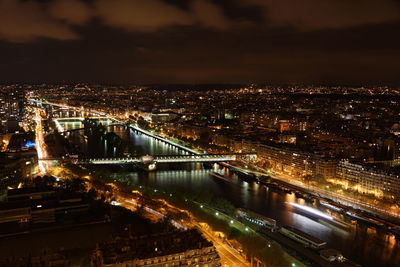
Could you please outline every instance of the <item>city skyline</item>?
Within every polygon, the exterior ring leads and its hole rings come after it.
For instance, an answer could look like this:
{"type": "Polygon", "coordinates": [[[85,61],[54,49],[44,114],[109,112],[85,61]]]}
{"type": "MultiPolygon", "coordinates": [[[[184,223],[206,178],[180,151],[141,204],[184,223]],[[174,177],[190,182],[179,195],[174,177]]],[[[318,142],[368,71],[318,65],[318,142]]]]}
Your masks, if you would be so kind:
{"type": "Polygon", "coordinates": [[[400,21],[400,0],[0,0],[0,266],[102,266],[292,267],[321,266],[326,267],[397,266],[400,261],[400,21]]]}

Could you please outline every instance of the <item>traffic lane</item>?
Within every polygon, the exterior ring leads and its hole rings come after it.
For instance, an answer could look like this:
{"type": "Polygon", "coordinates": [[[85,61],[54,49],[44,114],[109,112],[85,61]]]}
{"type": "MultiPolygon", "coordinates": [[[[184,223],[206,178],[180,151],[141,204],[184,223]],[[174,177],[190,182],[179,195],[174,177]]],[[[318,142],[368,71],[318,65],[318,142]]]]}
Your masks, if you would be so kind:
{"type": "MultiPolygon", "coordinates": [[[[208,239],[213,243],[221,257],[221,261],[226,261],[228,264],[228,266],[233,266],[233,267],[237,266],[241,266],[245,267],[250,266],[247,262],[240,258],[241,257],[240,255],[236,255],[236,251],[235,251],[221,241],[216,238],[211,234],[207,231],[203,229],[200,229],[207,239],[208,239]]],[[[200,227],[202,226],[198,226],[198,228],[200,227]]]]}

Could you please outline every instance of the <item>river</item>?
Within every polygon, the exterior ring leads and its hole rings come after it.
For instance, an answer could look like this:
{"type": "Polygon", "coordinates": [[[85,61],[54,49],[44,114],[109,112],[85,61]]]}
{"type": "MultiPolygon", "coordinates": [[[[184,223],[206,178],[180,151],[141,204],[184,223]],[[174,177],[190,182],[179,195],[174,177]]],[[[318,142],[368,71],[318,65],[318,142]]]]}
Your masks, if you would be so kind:
{"type": "MultiPolygon", "coordinates": [[[[290,225],[328,242],[328,246],[336,249],[342,252],[344,256],[364,266],[400,266],[400,240],[396,240],[393,236],[385,232],[366,225],[362,223],[358,223],[348,231],[331,225],[313,220],[303,215],[287,202],[293,202],[314,207],[325,213],[329,213],[329,211],[314,204],[310,204],[292,194],[277,192],[257,183],[243,181],[227,169],[214,164],[211,170],[203,168],[202,164],[170,164],[158,165],[157,170],[153,172],[117,172],[113,174],[113,179],[120,179],[130,183],[147,185],[153,187],[168,190],[182,190],[189,193],[206,192],[227,199],[237,207],[246,208],[274,219],[281,225],[290,225]],[[215,171],[225,175],[228,179],[224,180],[211,176],[209,171],[215,171]]],[[[130,131],[118,126],[112,126],[108,129],[114,132],[133,146],[141,148],[143,154],[182,154],[183,152],[178,149],[147,136],[130,131]]],[[[80,128],[79,123],[70,124],[66,121],[61,124],[67,128],[80,128]]],[[[332,214],[339,217],[339,214],[332,214]]],[[[105,155],[97,155],[101,157],[105,155]]]]}

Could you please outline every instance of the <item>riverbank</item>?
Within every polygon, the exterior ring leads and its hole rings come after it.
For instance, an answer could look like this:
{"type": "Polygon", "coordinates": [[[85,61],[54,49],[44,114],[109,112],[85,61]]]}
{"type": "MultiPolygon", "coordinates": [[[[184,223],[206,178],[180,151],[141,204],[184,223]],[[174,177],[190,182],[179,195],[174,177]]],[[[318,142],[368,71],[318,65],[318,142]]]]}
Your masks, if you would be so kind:
{"type": "Polygon", "coordinates": [[[351,199],[347,197],[343,199],[314,187],[304,184],[295,180],[283,177],[272,173],[267,170],[262,169],[258,168],[256,170],[249,168],[245,168],[225,163],[222,163],[223,166],[234,169],[245,174],[250,174],[255,175],[250,178],[254,181],[258,181],[257,177],[262,176],[270,176],[272,180],[280,184],[285,187],[288,187],[295,191],[299,191],[307,195],[311,195],[314,199],[323,200],[328,200],[333,202],[340,206],[344,207],[347,210],[358,213],[365,213],[359,215],[370,217],[374,219],[378,220],[385,224],[388,229],[392,228],[396,228],[400,227],[400,218],[394,217],[389,217],[387,211],[383,210],[385,213],[380,213],[374,212],[369,208],[367,203],[351,199]]]}

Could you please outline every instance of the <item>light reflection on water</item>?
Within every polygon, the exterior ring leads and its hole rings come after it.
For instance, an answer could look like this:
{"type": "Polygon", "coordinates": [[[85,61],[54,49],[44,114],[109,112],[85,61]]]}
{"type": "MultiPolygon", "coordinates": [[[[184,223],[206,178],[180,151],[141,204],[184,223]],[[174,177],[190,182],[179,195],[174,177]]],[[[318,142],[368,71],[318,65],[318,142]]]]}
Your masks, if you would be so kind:
{"type": "Polygon", "coordinates": [[[296,229],[297,228],[314,236],[318,236],[321,240],[327,240],[330,236],[332,229],[326,226],[307,217],[296,213],[293,210],[288,212],[290,217],[292,218],[292,225],[296,225],[296,229]]]}
{"type": "MultiPolygon", "coordinates": [[[[245,207],[271,218],[276,219],[280,225],[291,225],[320,239],[328,242],[328,246],[338,249],[346,256],[365,266],[385,266],[381,264],[383,260],[392,262],[388,266],[394,266],[400,259],[400,249],[399,242],[389,235],[385,235],[378,231],[369,229],[364,226],[356,229],[347,231],[329,224],[323,221],[319,222],[305,216],[289,206],[285,202],[293,202],[305,204],[304,200],[296,198],[294,194],[288,194],[275,192],[261,185],[245,182],[234,176],[229,178],[230,182],[213,177],[209,175],[209,170],[197,169],[187,171],[185,166],[160,166],[158,170],[152,173],[116,173],[114,177],[127,176],[135,183],[145,184],[153,187],[162,188],[168,190],[183,190],[186,192],[209,192],[217,196],[223,197],[227,199],[237,207],[245,207]]],[[[225,170],[218,170],[223,174],[225,170]]]]}
{"type": "MultiPolygon", "coordinates": [[[[387,262],[386,266],[396,266],[400,261],[400,243],[393,236],[359,224],[355,229],[347,231],[340,229],[325,222],[318,222],[305,216],[285,203],[294,202],[304,205],[309,205],[327,213],[327,209],[308,204],[302,199],[297,198],[294,193],[290,194],[275,191],[257,183],[243,181],[227,169],[214,164],[211,170],[206,170],[199,163],[178,165],[159,164],[156,172],[122,172],[113,174],[113,179],[120,179],[135,184],[143,184],[172,191],[181,190],[190,193],[206,192],[227,199],[237,207],[247,208],[276,220],[281,225],[291,225],[318,238],[328,242],[328,247],[333,247],[339,250],[347,257],[365,266],[385,266],[381,262],[387,262]],[[225,176],[228,180],[223,180],[209,175],[209,171],[215,171],[225,176]]],[[[115,127],[115,133],[133,145],[141,148],[144,154],[178,154],[182,151],[146,136],[125,130],[121,127],[115,127]]],[[[336,212],[329,211],[328,213],[344,219],[342,215],[338,216],[336,212]]],[[[79,122],[67,127],[80,127],[79,122]]]]}

